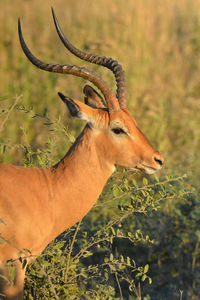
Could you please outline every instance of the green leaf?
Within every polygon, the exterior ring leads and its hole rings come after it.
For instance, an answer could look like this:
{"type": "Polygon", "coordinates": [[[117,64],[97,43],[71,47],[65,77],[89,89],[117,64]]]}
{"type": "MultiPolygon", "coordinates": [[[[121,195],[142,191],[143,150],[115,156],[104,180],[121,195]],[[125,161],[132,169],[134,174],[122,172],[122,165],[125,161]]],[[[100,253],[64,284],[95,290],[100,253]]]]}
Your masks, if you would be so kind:
{"type": "Polygon", "coordinates": [[[63,247],[64,246],[64,242],[60,242],[62,243],[58,243],[54,245],[54,249],[59,249],[63,247]]]}
{"type": "Polygon", "coordinates": [[[145,237],[146,241],[149,241],[149,235],[146,235],[145,237]]]}
{"type": "Polygon", "coordinates": [[[116,234],[114,229],[115,228],[111,227],[111,230],[114,236],[116,234]]]}
{"type": "Polygon", "coordinates": [[[127,257],[127,265],[130,266],[131,266],[131,264],[130,257],[127,257]]]}
{"type": "Polygon", "coordinates": [[[147,263],[144,268],[144,271],[142,272],[147,273],[149,269],[149,265],[147,263]]]}
{"type": "Polygon", "coordinates": [[[27,264],[27,260],[25,259],[23,260],[22,269],[24,269],[25,268],[27,264]]]}
{"type": "Polygon", "coordinates": [[[147,178],[144,177],[143,179],[143,183],[144,185],[148,185],[148,181],[147,178]]]}
{"type": "Polygon", "coordinates": [[[133,289],[131,285],[130,286],[129,284],[129,289],[132,293],[133,289]]]}
{"type": "Polygon", "coordinates": [[[123,206],[119,205],[118,204],[118,208],[120,211],[124,211],[124,210],[123,206]]]}
{"type": "Polygon", "coordinates": [[[110,261],[113,261],[114,257],[112,253],[110,255],[110,261]]]}
{"type": "Polygon", "coordinates": [[[155,177],[156,182],[159,182],[159,180],[158,176],[154,174],[154,179],[155,177]]]}
{"type": "Polygon", "coordinates": [[[71,143],[74,143],[75,141],[75,137],[70,133],[69,132],[68,136],[71,143]]]}
{"type": "Polygon", "coordinates": [[[106,256],[104,259],[105,264],[106,263],[110,262],[109,261],[109,260],[106,256]]]}
{"type": "Polygon", "coordinates": [[[37,260],[41,266],[43,264],[43,260],[42,257],[38,256],[40,257],[37,257],[37,260]]]}
{"type": "Polygon", "coordinates": [[[77,268],[77,265],[72,263],[71,263],[69,267],[70,270],[73,270],[77,268]]]}
{"type": "Polygon", "coordinates": [[[14,283],[15,277],[15,267],[13,265],[9,265],[8,268],[9,273],[12,283],[14,283]]]}
{"type": "Polygon", "coordinates": [[[85,251],[82,256],[85,257],[85,258],[90,256],[93,255],[93,252],[89,251],[85,251]]]}
{"type": "Polygon", "coordinates": [[[148,275],[144,274],[141,279],[142,281],[146,281],[144,280],[148,277],[146,276],[148,275]]]}
{"type": "Polygon", "coordinates": [[[109,265],[110,271],[114,271],[115,272],[116,271],[116,267],[114,265],[110,264],[109,265]]]}
{"type": "Polygon", "coordinates": [[[132,238],[134,237],[132,233],[130,232],[128,232],[128,236],[132,238]]]}
{"type": "Polygon", "coordinates": [[[138,185],[135,179],[132,180],[132,181],[135,187],[138,188],[138,185]]]}
{"type": "Polygon", "coordinates": [[[30,254],[31,254],[31,251],[29,249],[25,248],[23,248],[23,250],[30,254]]]}
{"type": "Polygon", "coordinates": [[[113,185],[112,192],[113,192],[113,196],[116,197],[119,195],[119,190],[117,186],[118,185],[113,185]]]}
{"type": "Polygon", "coordinates": [[[134,259],[132,259],[132,264],[135,268],[136,267],[136,263],[134,259]]]}
{"type": "Polygon", "coordinates": [[[137,273],[135,277],[138,278],[144,275],[141,273],[137,273]]]}

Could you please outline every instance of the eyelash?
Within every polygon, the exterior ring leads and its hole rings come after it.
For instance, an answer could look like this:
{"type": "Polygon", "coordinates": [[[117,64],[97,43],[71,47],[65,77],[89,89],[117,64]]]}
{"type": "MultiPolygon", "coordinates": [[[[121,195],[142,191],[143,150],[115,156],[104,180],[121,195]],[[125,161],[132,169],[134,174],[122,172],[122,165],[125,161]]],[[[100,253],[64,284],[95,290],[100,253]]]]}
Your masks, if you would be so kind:
{"type": "Polygon", "coordinates": [[[112,130],[115,134],[119,135],[117,134],[125,134],[126,132],[121,128],[113,128],[112,130]]]}

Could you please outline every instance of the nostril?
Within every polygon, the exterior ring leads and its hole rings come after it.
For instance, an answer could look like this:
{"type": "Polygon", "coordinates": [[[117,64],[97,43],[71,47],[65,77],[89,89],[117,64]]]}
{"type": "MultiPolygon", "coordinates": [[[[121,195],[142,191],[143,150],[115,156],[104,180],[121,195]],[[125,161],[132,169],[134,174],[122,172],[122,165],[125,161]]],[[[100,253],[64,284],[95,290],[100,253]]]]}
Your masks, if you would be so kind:
{"type": "Polygon", "coordinates": [[[163,165],[163,161],[162,160],[157,158],[158,157],[154,157],[154,159],[161,167],[163,165]]]}

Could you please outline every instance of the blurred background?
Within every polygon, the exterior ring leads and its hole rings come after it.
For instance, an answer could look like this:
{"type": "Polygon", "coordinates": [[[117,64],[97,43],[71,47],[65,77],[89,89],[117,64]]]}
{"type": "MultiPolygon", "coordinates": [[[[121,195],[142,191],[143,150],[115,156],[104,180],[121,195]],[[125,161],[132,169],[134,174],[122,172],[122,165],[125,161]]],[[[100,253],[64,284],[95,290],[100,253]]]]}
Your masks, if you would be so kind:
{"type": "MultiPolygon", "coordinates": [[[[48,166],[54,164],[64,155],[84,124],[69,117],[67,112],[57,95],[58,91],[77,99],[83,100],[82,90],[85,83],[83,79],[40,71],[27,60],[20,47],[17,30],[17,17],[21,18],[23,34],[28,46],[37,57],[48,63],[74,64],[84,66],[97,72],[115,89],[115,83],[112,73],[104,68],[86,63],[71,55],[62,45],[55,30],[50,8],[54,8],[63,31],[76,47],[92,53],[115,58],[122,64],[126,74],[128,90],[128,107],[142,130],[154,146],[161,152],[165,159],[163,170],[158,174],[159,177],[188,175],[182,184],[177,186],[177,190],[187,190],[187,196],[174,198],[161,203],[158,211],[152,212],[147,216],[139,217],[137,221],[131,221],[156,241],[154,245],[125,250],[142,264],[148,263],[150,267],[149,273],[153,281],[151,285],[145,283],[142,292],[149,299],[180,299],[180,290],[183,290],[182,299],[200,299],[200,222],[199,175],[200,165],[200,0],[127,0],[123,1],[115,0],[48,1],[26,0],[0,0],[0,7],[0,162],[9,162],[17,164],[48,166]]],[[[90,212],[91,223],[97,221],[98,209],[90,212]]],[[[101,214],[105,213],[105,220],[110,214],[105,207],[101,214]]]]}

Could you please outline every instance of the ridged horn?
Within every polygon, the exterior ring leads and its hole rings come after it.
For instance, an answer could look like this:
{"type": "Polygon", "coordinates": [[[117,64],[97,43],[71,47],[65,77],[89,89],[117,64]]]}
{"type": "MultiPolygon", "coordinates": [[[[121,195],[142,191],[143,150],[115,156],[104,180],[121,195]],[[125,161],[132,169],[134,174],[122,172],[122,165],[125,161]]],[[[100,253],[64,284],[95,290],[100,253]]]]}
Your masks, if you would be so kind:
{"type": "Polygon", "coordinates": [[[109,112],[111,113],[116,111],[119,110],[119,105],[118,101],[116,97],[105,81],[96,74],[96,73],[85,68],[74,65],[70,65],[64,64],[66,65],[56,64],[49,64],[42,61],[35,57],[28,48],[24,40],[21,27],[20,19],[18,19],[18,31],[20,43],[24,53],[31,62],[33,64],[37,67],[41,69],[46,71],[65,74],[69,74],[83,78],[90,81],[91,82],[101,91],[104,96],[107,103],[109,112]]]}
{"type": "Polygon", "coordinates": [[[59,24],[53,8],[52,9],[52,13],[56,29],[59,36],[62,42],[67,49],[72,53],[83,60],[92,63],[104,66],[113,72],[115,76],[117,87],[117,98],[119,102],[121,108],[126,108],[127,93],[126,82],[125,74],[122,67],[117,61],[110,58],[98,56],[84,52],[80,50],[73,46],[71,42],[67,39],[62,30],[59,24]]]}

